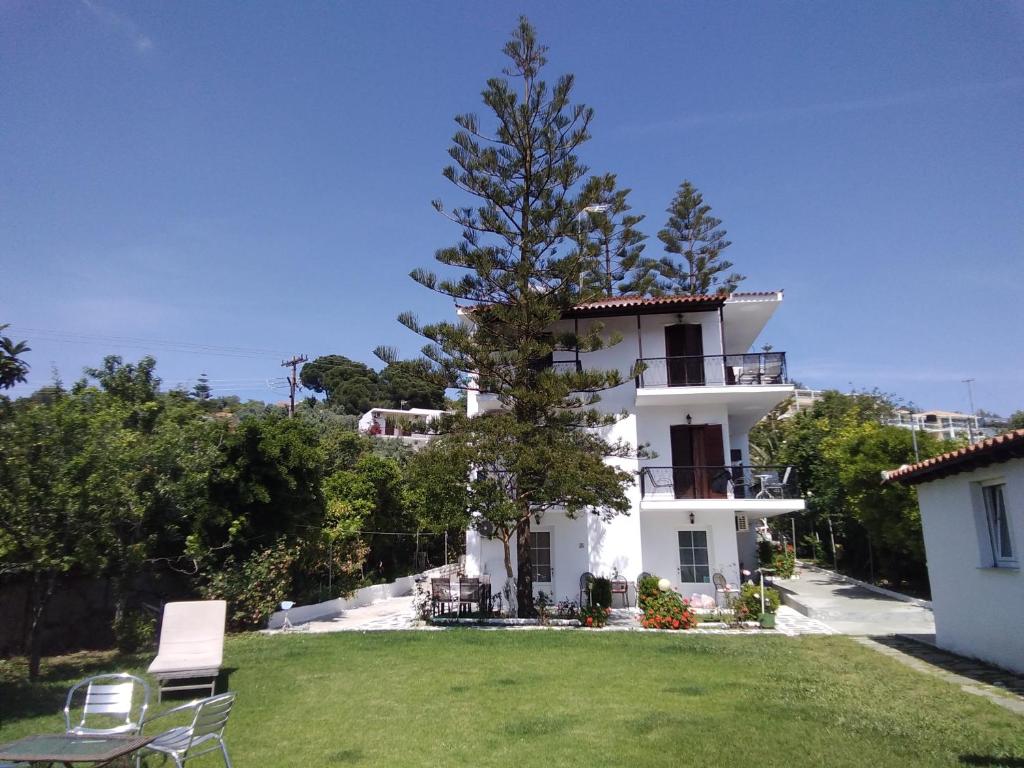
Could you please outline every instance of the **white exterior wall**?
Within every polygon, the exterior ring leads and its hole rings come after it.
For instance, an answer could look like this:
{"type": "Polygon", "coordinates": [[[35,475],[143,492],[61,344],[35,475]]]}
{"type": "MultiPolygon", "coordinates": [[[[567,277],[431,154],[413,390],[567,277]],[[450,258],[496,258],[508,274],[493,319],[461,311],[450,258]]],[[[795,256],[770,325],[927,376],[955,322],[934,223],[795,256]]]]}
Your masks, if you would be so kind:
{"type": "Polygon", "coordinates": [[[921,484],[918,488],[938,645],[956,653],[980,659],[1020,673],[1024,671],[1024,573],[1018,568],[993,568],[979,484],[994,480],[1005,482],[1004,499],[1011,527],[1011,535],[1018,564],[1024,565],[1024,459],[1013,459],[1007,462],[921,484]]]}

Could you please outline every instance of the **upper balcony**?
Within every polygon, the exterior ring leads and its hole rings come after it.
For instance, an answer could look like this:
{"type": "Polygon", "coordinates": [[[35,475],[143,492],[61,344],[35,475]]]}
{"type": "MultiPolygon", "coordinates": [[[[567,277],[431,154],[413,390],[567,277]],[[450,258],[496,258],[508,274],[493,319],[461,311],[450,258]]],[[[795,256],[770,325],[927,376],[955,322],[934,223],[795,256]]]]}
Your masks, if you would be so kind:
{"type": "Polygon", "coordinates": [[[724,402],[741,402],[762,415],[790,395],[793,389],[788,380],[786,355],[783,351],[721,355],[703,355],[651,358],[643,358],[638,361],[642,369],[636,380],[636,405],[666,405],[709,404],[724,402]]]}

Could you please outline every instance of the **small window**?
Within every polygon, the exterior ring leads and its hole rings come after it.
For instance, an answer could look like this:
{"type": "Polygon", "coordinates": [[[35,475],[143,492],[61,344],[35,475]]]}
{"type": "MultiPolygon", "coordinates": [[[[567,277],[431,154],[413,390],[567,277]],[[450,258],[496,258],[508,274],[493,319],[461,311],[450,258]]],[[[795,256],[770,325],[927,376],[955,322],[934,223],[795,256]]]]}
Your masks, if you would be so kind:
{"type": "Polygon", "coordinates": [[[547,531],[533,531],[530,535],[532,568],[533,582],[550,583],[552,579],[551,552],[551,533],[547,531]]]}
{"type": "Polygon", "coordinates": [[[1004,498],[1004,484],[994,484],[981,487],[984,501],[986,524],[994,566],[1013,567],[1017,565],[1013,541],[1004,498]]]}
{"type": "Polygon", "coordinates": [[[680,582],[685,583],[710,583],[710,574],[708,556],[707,531],[679,531],[678,535],[680,566],[680,582]]]}

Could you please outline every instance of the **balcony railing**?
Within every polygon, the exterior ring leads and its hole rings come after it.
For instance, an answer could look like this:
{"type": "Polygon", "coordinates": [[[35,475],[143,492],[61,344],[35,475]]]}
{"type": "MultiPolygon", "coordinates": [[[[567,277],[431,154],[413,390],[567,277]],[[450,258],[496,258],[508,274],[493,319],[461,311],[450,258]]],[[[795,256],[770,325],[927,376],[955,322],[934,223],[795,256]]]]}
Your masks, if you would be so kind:
{"type": "Polygon", "coordinates": [[[683,356],[639,359],[642,369],[637,379],[637,387],[667,387],[788,384],[785,352],[763,352],[725,355],[683,356]]]}
{"type": "Polygon", "coordinates": [[[641,469],[640,478],[641,497],[648,500],[691,499],[749,499],[764,500],[797,499],[801,498],[794,467],[788,466],[756,466],[734,465],[730,466],[679,466],[645,467],[641,469]]]}

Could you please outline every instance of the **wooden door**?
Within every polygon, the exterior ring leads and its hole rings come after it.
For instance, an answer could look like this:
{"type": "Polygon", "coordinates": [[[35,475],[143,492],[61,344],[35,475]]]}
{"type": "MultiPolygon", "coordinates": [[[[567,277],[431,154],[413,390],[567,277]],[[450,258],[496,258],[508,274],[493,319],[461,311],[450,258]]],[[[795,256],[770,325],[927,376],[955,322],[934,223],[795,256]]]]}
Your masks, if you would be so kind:
{"type": "Polygon", "coordinates": [[[702,325],[681,323],[665,327],[665,338],[668,379],[667,386],[692,386],[704,384],[704,373],[702,325]]]}
{"type": "Polygon", "coordinates": [[[722,425],[712,424],[708,425],[674,425],[670,427],[670,432],[675,498],[692,498],[696,499],[727,498],[729,471],[725,464],[722,425]]]}

